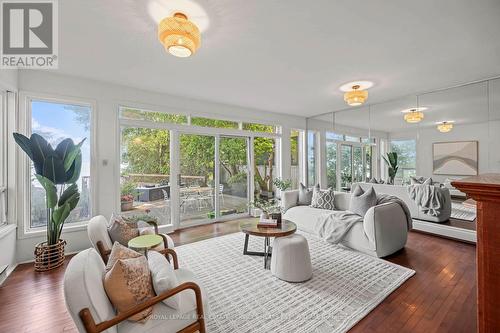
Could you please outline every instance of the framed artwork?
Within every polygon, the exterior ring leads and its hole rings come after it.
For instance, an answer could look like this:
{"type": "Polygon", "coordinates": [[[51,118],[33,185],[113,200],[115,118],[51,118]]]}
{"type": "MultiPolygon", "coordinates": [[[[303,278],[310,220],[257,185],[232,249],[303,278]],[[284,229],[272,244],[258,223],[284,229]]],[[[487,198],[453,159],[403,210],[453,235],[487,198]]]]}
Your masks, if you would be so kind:
{"type": "Polygon", "coordinates": [[[452,175],[463,176],[478,175],[478,141],[456,141],[454,142],[441,142],[433,143],[433,174],[438,175],[452,175]]]}

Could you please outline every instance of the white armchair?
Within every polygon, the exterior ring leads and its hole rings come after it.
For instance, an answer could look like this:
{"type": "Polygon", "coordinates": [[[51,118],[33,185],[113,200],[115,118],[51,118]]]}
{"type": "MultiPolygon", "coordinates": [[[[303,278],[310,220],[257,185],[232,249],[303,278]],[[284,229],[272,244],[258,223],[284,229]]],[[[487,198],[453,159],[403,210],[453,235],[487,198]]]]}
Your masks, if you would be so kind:
{"type": "MultiPolygon", "coordinates": [[[[92,218],[89,222],[87,229],[89,238],[92,245],[98,252],[101,256],[104,262],[106,263],[111,250],[113,244],[109,235],[107,227],[108,223],[107,219],[104,216],[100,215],[92,218]]],[[[163,244],[160,244],[160,249],[167,248],[174,249],[174,243],[170,236],[164,234],[160,234],[158,230],[158,226],[153,222],[148,222],[154,227],[155,233],[161,236],[164,240],[163,244]]]]}
{"type": "Polygon", "coordinates": [[[164,333],[183,332],[205,332],[204,311],[207,307],[207,298],[205,292],[198,284],[194,275],[188,270],[178,268],[177,257],[174,250],[170,249],[161,250],[159,253],[172,255],[175,272],[179,282],[178,286],[168,291],[158,295],[120,314],[116,314],[108,298],[104,288],[103,279],[105,272],[105,264],[96,250],[91,248],[79,253],[71,259],[66,270],[64,278],[64,295],[67,309],[74,321],[79,332],[96,333],[100,332],[117,333],[138,333],[142,332],[155,333],[160,332],[164,333]],[[153,306],[153,313],[151,318],[144,323],[130,321],[126,319],[152,306],[153,306]],[[180,296],[180,307],[177,311],[165,305],[162,301],[177,294],[180,296]]]}

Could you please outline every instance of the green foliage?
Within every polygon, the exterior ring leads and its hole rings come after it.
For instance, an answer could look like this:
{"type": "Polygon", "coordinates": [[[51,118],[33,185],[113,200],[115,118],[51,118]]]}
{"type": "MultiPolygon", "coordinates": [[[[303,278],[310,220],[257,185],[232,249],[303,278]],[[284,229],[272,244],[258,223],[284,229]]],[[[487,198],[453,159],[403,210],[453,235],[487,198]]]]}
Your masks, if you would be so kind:
{"type": "Polygon", "coordinates": [[[121,184],[121,196],[125,196],[130,195],[134,196],[137,195],[137,189],[136,191],[137,185],[135,182],[131,181],[126,181],[121,184]]]}
{"type": "Polygon", "coordinates": [[[286,180],[280,178],[276,178],[273,182],[274,186],[280,190],[281,191],[286,191],[286,190],[291,188],[292,183],[290,179],[286,179],[286,180]]]}
{"type": "MultiPolygon", "coordinates": [[[[124,168],[123,173],[170,175],[170,131],[144,128],[123,128],[122,133],[122,143],[124,150],[122,157],[124,168]]],[[[180,136],[181,162],[181,174],[186,175],[203,177],[204,185],[213,182],[215,165],[215,142],[214,137],[210,136],[185,134],[180,136]]],[[[227,171],[230,181],[234,182],[242,179],[240,173],[246,173],[247,157],[247,138],[240,138],[222,137],[220,144],[220,157],[221,167],[227,171]]],[[[255,162],[254,169],[256,182],[260,191],[272,191],[272,183],[274,168],[275,140],[271,138],[256,137],[254,141],[254,150],[255,162]],[[264,166],[263,171],[256,166],[264,166]]],[[[169,122],[185,122],[184,116],[142,111],[130,109],[123,109],[122,116],[127,118],[169,122]]],[[[236,128],[237,122],[197,117],[191,119],[193,125],[208,127],[227,128],[236,128]]],[[[250,123],[245,123],[243,128],[248,131],[275,133],[275,126],[250,123]]],[[[294,144],[292,154],[296,153],[298,146],[294,144]]]]}
{"type": "Polygon", "coordinates": [[[77,205],[80,199],[80,195],[76,182],[79,177],[81,169],[81,147],[85,139],[75,146],[71,139],[66,139],[60,142],[54,151],[52,147],[43,137],[35,133],[30,138],[18,133],[14,133],[13,135],[16,142],[32,161],[35,169],[35,176],[44,189],[46,193],[47,233],[47,242],[49,246],[55,244],[59,241],[63,226],[70,213],[77,205]],[[59,185],[59,199],[57,194],[58,189],[59,185]]]}
{"type": "Polygon", "coordinates": [[[398,164],[398,156],[397,152],[390,152],[388,153],[387,154],[387,158],[386,156],[382,156],[384,160],[388,166],[389,180],[392,185],[394,183],[394,179],[397,173],[399,167],[398,164]]]}
{"type": "Polygon", "coordinates": [[[279,203],[277,200],[273,199],[269,200],[263,199],[255,199],[254,201],[250,203],[250,207],[259,209],[268,214],[277,213],[281,212],[281,208],[279,203]]]}

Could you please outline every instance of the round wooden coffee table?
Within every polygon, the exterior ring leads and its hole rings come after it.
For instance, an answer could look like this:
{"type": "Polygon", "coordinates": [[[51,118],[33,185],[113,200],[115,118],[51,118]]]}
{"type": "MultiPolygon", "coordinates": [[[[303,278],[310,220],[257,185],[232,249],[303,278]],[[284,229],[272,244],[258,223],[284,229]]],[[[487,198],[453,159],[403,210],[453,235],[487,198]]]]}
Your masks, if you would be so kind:
{"type": "Polygon", "coordinates": [[[290,235],[296,232],[296,223],[286,220],[282,220],[281,227],[276,228],[264,227],[266,228],[257,227],[257,222],[245,222],[240,224],[240,228],[243,233],[245,233],[245,238],[243,254],[245,255],[249,255],[264,256],[264,269],[270,269],[269,264],[269,260],[272,254],[272,248],[270,244],[270,237],[282,237],[290,235]],[[258,252],[248,251],[248,241],[250,235],[260,237],[264,237],[264,252],[258,252]]]}

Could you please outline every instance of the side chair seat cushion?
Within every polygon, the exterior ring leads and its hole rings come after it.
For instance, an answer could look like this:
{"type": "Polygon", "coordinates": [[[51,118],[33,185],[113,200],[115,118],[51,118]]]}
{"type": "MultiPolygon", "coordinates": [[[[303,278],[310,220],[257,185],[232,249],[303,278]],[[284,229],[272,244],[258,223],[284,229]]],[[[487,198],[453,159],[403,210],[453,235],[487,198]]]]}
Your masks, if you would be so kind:
{"type": "MultiPolygon", "coordinates": [[[[76,325],[79,332],[85,332],[84,326],[79,316],[79,311],[88,307],[94,319],[97,323],[110,319],[115,316],[115,312],[108,298],[104,288],[103,279],[105,272],[105,266],[100,256],[96,250],[91,248],[80,252],[71,259],[65,272],[64,279],[64,295],[67,308],[76,325]]],[[[107,330],[108,333],[117,333],[116,326],[107,330]]]]}
{"type": "MultiPolygon", "coordinates": [[[[118,325],[118,333],[134,333],[138,332],[159,333],[171,333],[176,332],[193,323],[197,320],[196,303],[196,298],[194,293],[191,289],[182,291],[178,294],[180,297],[179,310],[174,309],[161,302],[154,306],[151,318],[143,324],[124,321],[118,325]]],[[[174,271],[180,285],[185,282],[195,282],[201,287],[204,312],[205,318],[208,313],[208,300],[207,295],[203,288],[192,272],[186,269],[180,268],[174,271]]]]}

